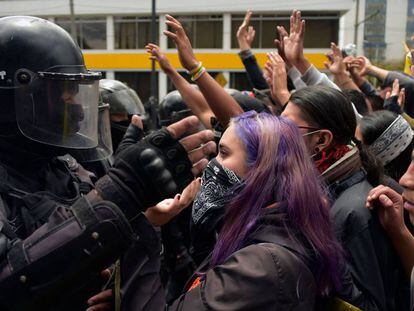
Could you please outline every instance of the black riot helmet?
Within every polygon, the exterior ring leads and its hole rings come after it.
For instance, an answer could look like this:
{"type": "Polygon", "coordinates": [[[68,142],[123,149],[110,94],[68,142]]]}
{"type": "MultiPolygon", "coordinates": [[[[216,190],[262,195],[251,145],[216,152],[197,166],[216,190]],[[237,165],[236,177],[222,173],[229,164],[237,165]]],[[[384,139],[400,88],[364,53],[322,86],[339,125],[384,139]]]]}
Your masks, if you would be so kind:
{"type": "Polygon", "coordinates": [[[113,151],[116,151],[130,123],[133,114],[140,115],[143,122],[145,122],[149,119],[145,111],[144,105],[143,105],[141,100],[135,91],[123,83],[117,80],[107,79],[101,79],[99,85],[100,99],[102,103],[109,104],[110,110],[110,128],[112,139],[112,147],[113,151]]]}
{"type": "Polygon", "coordinates": [[[87,149],[96,147],[98,143],[98,110],[99,88],[98,81],[102,74],[88,71],[85,66],[83,56],[79,47],[65,30],[53,23],[40,18],[25,16],[0,17],[0,100],[2,112],[0,116],[0,135],[21,134],[33,141],[58,147],[87,149]],[[14,133],[6,130],[13,128],[14,133]]]}
{"type": "Polygon", "coordinates": [[[271,113],[267,106],[264,103],[264,102],[258,99],[253,96],[251,96],[252,93],[245,91],[241,92],[235,89],[227,88],[225,88],[226,92],[234,98],[243,110],[245,112],[253,110],[259,113],[264,112],[271,113]]]}
{"type": "MultiPolygon", "coordinates": [[[[163,99],[159,105],[158,111],[158,115],[159,121],[160,126],[167,126],[184,118],[193,114],[191,111],[183,100],[180,93],[176,90],[167,94],[163,99]]],[[[262,101],[235,89],[225,88],[226,92],[233,97],[243,110],[246,111],[254,110],[258,112],[266,112],[270,113],[270,111],[267,107],[262,101]]],[[[192,87],[198,89],[198,85],[192,85],[192,87]]]]}
{"type": "MultiPolygon", "coordinates": [[[[180,93],[176,90],[169,93],[163,98],[158,107],[158,118],[160,126],[167,126],[184,118],[193,114],[191,111],[183,100],[180,93]]],[[[198,86],[192,86],[196,88],[198,86]]]]}
{"type": "Polygon", "coordinates": [[[144,106],[141,100],[135,91],[123,83],[117,80],[107,79],[101,79],[99,85],[100,96],[103,103],[109,104],[110,108],[110,114],[123,114],[132,115],[137,114],[143,116],[145,112],[144,106]]]}

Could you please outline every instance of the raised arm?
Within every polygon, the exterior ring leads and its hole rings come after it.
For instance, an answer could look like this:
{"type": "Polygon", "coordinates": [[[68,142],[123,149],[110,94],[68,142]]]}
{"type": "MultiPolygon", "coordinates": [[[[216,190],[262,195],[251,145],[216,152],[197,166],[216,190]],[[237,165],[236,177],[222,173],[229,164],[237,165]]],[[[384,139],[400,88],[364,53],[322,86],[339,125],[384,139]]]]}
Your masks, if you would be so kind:
{"type": "Polygon", "coordinates": [[[338,46],[332,42],[331,47],[332,52],[327,54],[328,61],[324,62],[325,67],[331,72],[334,77],[334,81],[342,90],[349,89],[360,91],[358,87],[353,81],[348,74],[346,69],[346,65],[343,58],[342,53],[338,46]]]}
{"type": "Polygon", "coordinates": [[[265,66],[265,78],[269,85],[270,85],[271,95],[275,102],[282,108],[286,105],[290,97],[290,93],[287,87],[287,79],[286,66],[284,61],[280,55],[274,52],[268,54],[268,60],[265,66]]]}
{"type": "Polygon", "coordinates": [[[201,92],[194,88],[188,81],[183,78],[171,64],[166,56],[165,56],[157,45],[151,43],[146,46],[147,52],[151,54],[151,58],[155,59],[159,63],[160,67],[163,71],[170,79],[174,85],[181,95],[184,101],[195,116],[197,116],[206,128],[210,129],[212,128],[211,121],[211,117],[214,117],[214,114],[208,104],[206,100],[203,96],[201,92]]]}
{"type": "Polygon", "coordinates": [[[251,45],[255,37],[255,31],[253,27],[249,25],[252,11],[248,10],[243,21],[238,30],[236,35],[240,51],[239,55],[244,66],[246,71],[247,76],[252,86],[257,89],[261,90],[270,88],[263,77],[262,72],[260,68],[254,55],[251,50],[251,45]]]}
{"type": "Polygon", "coordinates": [[[294,10],[290,19],[290,34],[283,37],[284,51],[286,60],[300,72],[302,81],[308,86],[317,85],[323,85],[339,89],[339,87],[329,79],[326,75],[322,73],[306,59],[303,52],[305,29],[305,21],[302,20],[300,11],[294,10]]]}
{"type": "Polygon", "coordinates": [[[288,32],[286,30],[283,26],[277,26],[278,36],[279,34],[279,39],[274,39],[275,47],[277,48],[279,55],[283,60],[285,63],[288,75],[292,81],[294,85],[296,90],[298,90],[307,86],[302,80],[301,78],[301,74],[296,67],[293,66],[287,59],[285,53],[284,38],[289,36],[288,32]]]}
{"type": "Polygon", "coordinates": [[[165,30],[164,33],[175,42],[181,64],[191,75],[193,80],[198,86],[208,103],[214,114],[222,125],[226,127],[232,117],[236,116],[244,112],[238,104],[208,73],[202,65],[202,63],[197,60],[194,54],[189,40],[180,22],[171,16],[166,14],[166,24],[170,27],[171,31],[165,30]]]}
{"type": "Polygon", "coordinates": [[[367,75],[375,77],[381,81],[385,80],[389,73],[389,71],[376,66],[371,63],[369,59],[363,56],[361,56],[357,58],[357,62],[359,62],[359,65],[361,69],[360,73],[361,77],[367,75]]]}

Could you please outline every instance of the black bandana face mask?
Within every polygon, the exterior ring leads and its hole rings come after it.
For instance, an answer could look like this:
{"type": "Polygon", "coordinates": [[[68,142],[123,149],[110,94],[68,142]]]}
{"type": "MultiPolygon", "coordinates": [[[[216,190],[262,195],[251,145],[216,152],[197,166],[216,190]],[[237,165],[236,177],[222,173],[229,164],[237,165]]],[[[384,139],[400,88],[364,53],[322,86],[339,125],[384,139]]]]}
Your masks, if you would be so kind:
{"type": "MultiPolygon", "coordinates": [[[[234,193],[233,189],[238,185],[242,185],[242,180],[235,173],[235,172],[222,166],[214,157],[208,164],[202,175],[202,181],[201,188],[194,201],[192,211],[192,218],[195,225],[201,225],[206,223],[210,223],[211,214],[216,218],[216,212],[222,215],[224,212],[225,207],[234,197],[234,193]]],[[[218,220],[214,220],[215,224],[218,220]]]]}

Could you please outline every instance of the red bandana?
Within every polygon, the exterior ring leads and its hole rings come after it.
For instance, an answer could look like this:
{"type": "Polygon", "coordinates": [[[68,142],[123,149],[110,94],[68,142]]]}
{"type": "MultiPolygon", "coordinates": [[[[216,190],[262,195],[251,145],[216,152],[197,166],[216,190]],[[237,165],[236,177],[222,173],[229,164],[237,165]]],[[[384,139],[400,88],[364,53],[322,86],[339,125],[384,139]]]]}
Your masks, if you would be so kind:
{"type": "Polygon", "coordinates": [[[338,160],[344,156],[345,154],[351,150],[349,146],[345,145],[338,145],[333,147],[326,151],[326,150],[322,151],[321,153],[322,155],[320,159],[315,161],[316,166],[319,171],[321,174],[324,172],[332,165],[338,160]]]}

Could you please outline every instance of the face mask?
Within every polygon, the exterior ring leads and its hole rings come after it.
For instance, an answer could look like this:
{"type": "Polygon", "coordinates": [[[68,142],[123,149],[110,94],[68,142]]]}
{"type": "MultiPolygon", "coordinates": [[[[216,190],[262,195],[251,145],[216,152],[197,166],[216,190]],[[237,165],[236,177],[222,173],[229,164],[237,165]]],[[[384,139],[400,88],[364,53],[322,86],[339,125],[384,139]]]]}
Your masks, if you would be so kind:
{"type": "Polygon", "coordinates": [[[194,224],[203,224],[210,221],[212,211],[223,213],[226,205],[234,198],[234,194],[233,190],[237,185],[241,185],[242,181],[233,171],[224,167],[214,158],[208,164],[202,175],[202,181],[201,188],[194,202],[192,210],[192,217],[194,224]]]}
{"type": "Polygon", "coordinates": [[[128,120],[117,122],[111,121],[111,135],[113,148],[113,152],[115,152],[123,138],[128,127],[130,123],[129,120],[128,120]]]}

